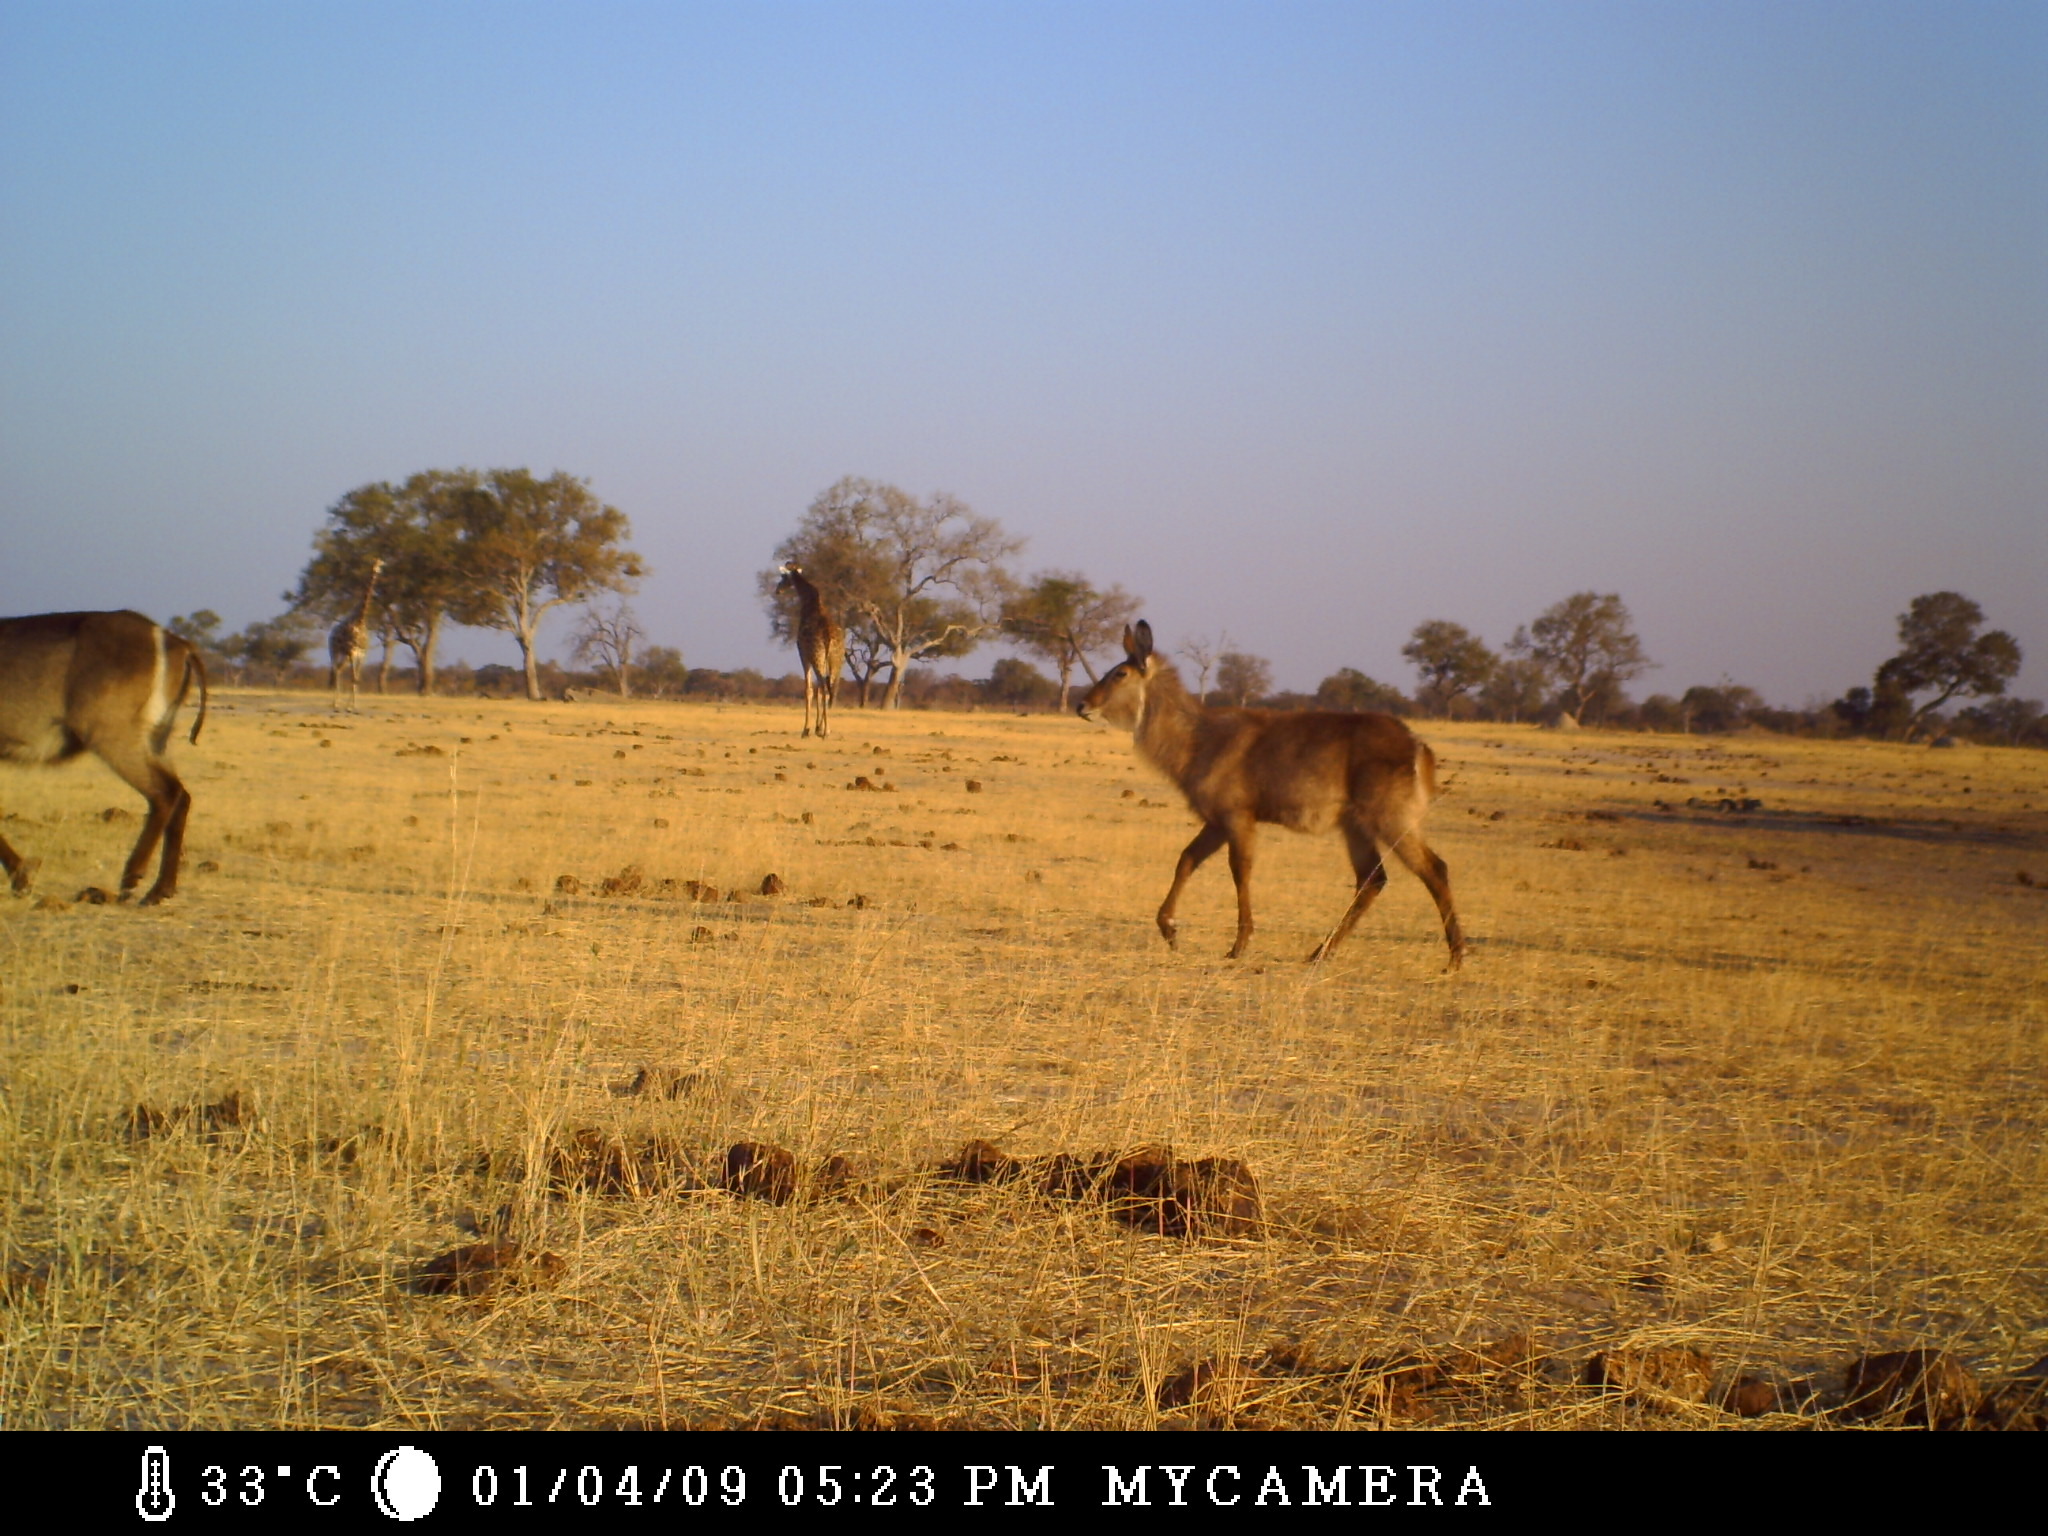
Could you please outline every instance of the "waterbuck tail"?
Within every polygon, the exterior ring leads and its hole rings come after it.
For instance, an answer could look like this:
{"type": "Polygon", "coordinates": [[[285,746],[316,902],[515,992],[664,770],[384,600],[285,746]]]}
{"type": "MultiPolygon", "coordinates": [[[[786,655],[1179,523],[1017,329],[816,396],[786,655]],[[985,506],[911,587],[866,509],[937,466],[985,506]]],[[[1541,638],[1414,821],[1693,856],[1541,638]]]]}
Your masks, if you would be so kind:
{"type": "Polygon", "coordinates": [[[1436,766],[1435,754],[1427,744],[1417,740],[1414,765],[1417,782],[1421,793],[1421,804],[1424,809],[1439,796],[1435,770],[1436,766]]]}
{"type": "Polygon", "coordinates": [[[189,743],[196,745],[206,718],[209,693],[208,679],[201,656],[195,645],[186,649],[185,676],[181,679],[180,692],[181,697],[193,674],[197,675],[200,692],[199,710],[188,738],[189,743]]]}

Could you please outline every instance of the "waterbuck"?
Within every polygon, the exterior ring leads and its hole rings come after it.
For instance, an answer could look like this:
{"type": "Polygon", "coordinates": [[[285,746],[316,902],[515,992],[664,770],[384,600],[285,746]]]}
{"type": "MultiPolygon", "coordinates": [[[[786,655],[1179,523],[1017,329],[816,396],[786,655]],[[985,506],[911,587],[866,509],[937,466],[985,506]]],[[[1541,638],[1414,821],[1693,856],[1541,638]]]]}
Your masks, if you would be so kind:
{"type": "MultiPolygon", "coordinates": [[[[55,614],[0,620],[0,759],[30,766],[62,763],[90,750],[149,801],[149,814],[123,872],[121,891],[125,898],[139,882],[149,858],[161,840],[162,856],[158,877],[141,904],[153,905],[174,895],[191,795],[162,758],[177,713],[196,674],[201,702],[189,739],[196,743],[206,714],[208,680],[197,648],[133,611],[55,614]]],[[[0,837],[0,859],[17,894],[27,891],[36,867],[0,837]]]]}
{"type": "Polygon", "coordinates": [[[1307,958],[1319,962],[1346,936],[1387,883],[1384,860],[1391,853],[1422,879],[1437,904],[1454,969],[1463,961],[1464,943],[1444,864],[1421,839],[1421,823],[1436,792],[1433,752],[1391,715],[1205,707],[1188,694],[1174,668],[1154,652],[1150,626],[1142,620],[1123,637],[1127,660],[1110,670],[1076,706],[1080,716],[1132,731],[1140,753],[1175,783],[1204,825],[1183,852],[1156,921],[1169,946],[1177,948],[1176,906],[1187,879],[1218,849],[1228,845],[1238,904],[1238,932],[1227,957],[1240,958],[1254,933],[1249,890],[1257,822],[1271,822],[1309,833],[1340,830],[1358,880],[1354,897],[1337,926],[1307,958]]]}

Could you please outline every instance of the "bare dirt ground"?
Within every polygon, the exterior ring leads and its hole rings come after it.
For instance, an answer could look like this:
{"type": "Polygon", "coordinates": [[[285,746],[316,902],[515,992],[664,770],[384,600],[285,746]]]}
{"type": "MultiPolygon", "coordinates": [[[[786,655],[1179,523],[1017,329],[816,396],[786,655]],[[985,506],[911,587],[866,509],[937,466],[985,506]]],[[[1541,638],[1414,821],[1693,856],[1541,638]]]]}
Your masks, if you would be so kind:
{"type": "Polygon", "coordinates": [[[1887,1400],[1889,1418],[1938,1418],[2048,1353],[2047,757],[2015,751],[1610,735],[1423,723],[1447,787],[1431,819],[1473,946],[1453,976],[1427,895],[1405,871],[1330,964],[1302,964],[1349,896],[1339,842],[1265,833],[1252,957],[1226,963],[1233,899],[1220,857],[1190,886],[1176,955],[1151,925],[1191,818],[1120,736],[1065,718],[841,711],[831,743],[798,741],[798,708],[377,698],[345,717],[314,695],[223,692],[200,745],[177,750],[195,797],[183,893],[160,912],[79,898],[115,880],[141,805],[98,764],[0,777],[9,840],[42,861],[35,895],[0,903],[0,1409],[7,1427],[943,1425],[968,1428],[1428,1424],[1730,1427],[1839,1421],[1848,1362],[1873,1351],[1943,1349],[1966,1380],[1887,1400]],[[1239,1159],[1257,1181],[1256,1221],[1207,1204],[1213,1184],[1141,1197],[1117,1160],[1239,1159]]]}

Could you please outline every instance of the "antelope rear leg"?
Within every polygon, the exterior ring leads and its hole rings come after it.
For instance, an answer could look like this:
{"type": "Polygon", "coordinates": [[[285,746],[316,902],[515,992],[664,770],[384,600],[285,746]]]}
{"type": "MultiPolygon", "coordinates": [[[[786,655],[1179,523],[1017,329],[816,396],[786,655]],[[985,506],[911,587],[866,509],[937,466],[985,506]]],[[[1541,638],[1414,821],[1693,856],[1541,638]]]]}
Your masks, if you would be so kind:
{"type": "Polygon", "coordinates": [[[1179,897],[1186,882],[1200,865],[1225,844],[1227,834],[1219,824],[1207,823],[1185,848],[1179,860],[1171,887],[1157,914],[1156,921],[1162,935],[1170,948],[1177,949],[1177,926],[1174,915],[1179,897]]]}
{"type": "Polygon", "coordinates": [[[1427,887],[1438,908],[1449,950],[1448,971],[1457,971],[1461,966],[1466,947],[1449,884],[1447,866],[1420,838],[1411,836],[1397,843],[1392,851],[1427,887]]]}
{"type": "Polygon", "coordinates": [[[140,882],[149,860],[161,841],[163,850],[157,879],[140,904],[153,906],[175,894],[185,826],[191,798],[181,781],[160,760],[135,753],[100,753],[114,771],[148,800],[150,811],[122,873],[120,891],[125,899],[140,882]]]}
{"type": "Polygon", "coordinates": [[[176,797],[163,838],[163,850],[158,879],[138,905],[152,906],[168,899],[176,893],[186,823],[191,803],[191,794],[176,780],[176,797]]]}
{"type": "Polygon", "coordinates": [[[1335,929],[1306,959],[1311,963],[1323,961],[1350,932],[1388,883],[1383,860],[1374,841],[1367,833],[1348,833],[1347,840],[1358,881],[1353,899],[1335,929]]]}

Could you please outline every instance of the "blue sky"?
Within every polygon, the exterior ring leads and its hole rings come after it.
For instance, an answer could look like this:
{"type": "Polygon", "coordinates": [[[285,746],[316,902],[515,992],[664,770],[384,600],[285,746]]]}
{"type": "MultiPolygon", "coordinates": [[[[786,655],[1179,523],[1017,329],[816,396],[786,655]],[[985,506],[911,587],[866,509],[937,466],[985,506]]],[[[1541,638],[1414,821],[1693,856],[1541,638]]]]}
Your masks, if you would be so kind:
{"type": "MultiPolygon", "coordinates": [[[[0,2],[0,613],[132,605],[161,617],[208,605],[237,625],[276,612],[327,506],[353,485],[456,464],[571,470],[629,515],[653,573],[634,602],[650,635],[700,665],[794,669],[768,638],[752,579],[816,493],[847,473],[958,496],[1029,539],[1024,568],[1073,567],[1141,593],[1161,641],[1224,629],[1300,688],[1345,665],[1409,686],[1398,647],[1421,619],[1456,619],[1495,642],[1573,590],[1619,591],[1658,662],[1637,693],[1732,678],[1792,704],[1868,680],[1915,593],[1961,589],[2029,650],[2021,693],[2048,690],[2048,6],[1833,4],[61,4],[0,2]]],[[[464,637],[471,662],[514,659],[509,637],[464,637]]]]}

